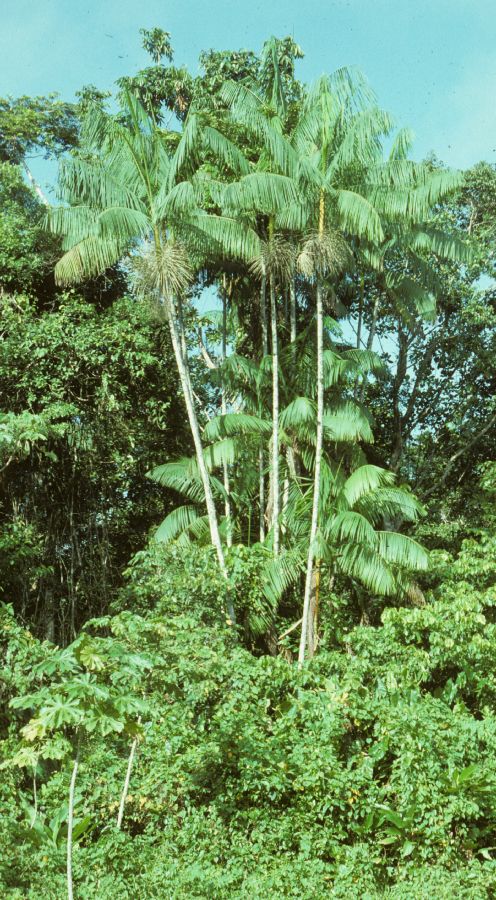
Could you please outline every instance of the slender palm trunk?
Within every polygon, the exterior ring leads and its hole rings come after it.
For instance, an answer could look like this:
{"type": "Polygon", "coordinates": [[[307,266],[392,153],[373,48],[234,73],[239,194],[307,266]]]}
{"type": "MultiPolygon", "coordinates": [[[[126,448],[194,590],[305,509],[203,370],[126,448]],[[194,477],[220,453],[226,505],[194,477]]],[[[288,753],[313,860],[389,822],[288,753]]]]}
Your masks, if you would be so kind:
{"type": "Polygon", "coordinates": [[[259,450],[259,539],[262,544],[265,539],[265,476],[264,455],[263,444],[259,450]]]}
{"type": "Polygon", "coordinates": [[[68,900],[73,900],[72,854],[72,843],[74,816],[74,806],[75,788],[79,762],[79,739],[72,771],[69,794],[68,823],[67,848],[67,884],[68,900]]]}
{"type": "MultiPolygon", "coordinates": [[[[223,478],[225,493],[225,514],[227,526],[226,541],[228,549],[232,546],[233,538],[232,518],[230,498],[230,491],[229,468],[226,460],[223,461],[223,478]]],[[[221,353],[221,363],[225,363],[227,351],[227,298],[224,292],[222,298],[223,307],[222,330],[221,353]]],[[[223,385],[221,392],[221,415],[227,415],[226,391],[223,385]]]]}
{"type": "MultiPolygon", "coordinates": [[[[198,467],[204,491],[211,538],[212,543],[216,551],[220,569],[225,579],[228,580],[228,574],[221,542],[216,509],[210,481],[204,457],[202,442],[194,401],[189,369],[183,353],[182,340],[176,317],[174,304],[171,298],[166,298],[165,305],[172,343],[187,412],[190,428],[194,443],[198,467]]],[[[228,614],[233,625],[235,621],[234,609],[231,602],[228,602],[228,614]]]]}
{"type": "Polygon", "coordinates": [[[308,658],[312,658],[317,650],[318,640],[318,624],[320,596],[321,566],[321,561],[317,558],[313,568],[311,593],[310,598],[310,610],[308,624],[308,658]]]}
{"type": "MultiPolygon", "coordinates": [[[[261,444],[259,454],[259,540],[263,543],[265,539],[265,458],[263,442],[261,444]]],[[[264,272],[261,279],[260,300],[260,315],[262,331],[262,356],[266,357],[269,351],[268,344],[268,331],[267,316],[266,293],[266,284],[267,280],[264,272]]]]}
{"type": "Polygon", "coordinates": [[[131,775],[133,764],[137,746],[137,738],[135,738],[132,743],[128,759],[128,762],[125,779],[120,800],[117,822],[117,829],[120,830],[122,824],[127,796],[128,794],[131,775]]]}
{"type": "Polygon", "coordinates": [[[304,662],[309,635],[309,624],[312,588],[314,551],[314,546],[317,533],[320,496],[320,478],[323,442],[324,387],[323,358],[323,308],[322,285],[319,277],[316,290],[317,338],[317,419],[316,442],[312,514],[309,547],[306,574],[301,635],[298,662],[300,669],[304,662]]]}
{"type": "Polygon", "coordinates": [[[290,285],[290,343],[293,345],[296,341],[297,332],[296,315],[296,295],[295,278],[291,276],[290,285]]]}
{"type": "MultiPolygon", "coordinates": [[[[293,447],[288,446],[286,452],[286,473],[284,478],[282,512],[282,520],[284,521],[289,498],[290,477],[294,477],[295,471],[295,457],[293,447]]],[[[293,275],[290,280],[289,295],[290,302],[289,306],[290,322],[290,343],[293,353],[293,365],[297,330],[296,321],[296,294],[295,279],[293,275]]]]}
{"type": "Polygon", "coordinates": [[[267,314],[266,293],[267,279],[266,274],[263,274],[261,279],[260,302],[260,311],[262,334],[262,352],[263,356],[267,356],[269,351],[268,336],[268,323],[267,314]]]}
{"type": "Polygon", "coordinates": [[[270,274],[270,309],[272,352],[272,458],[271,462],[272,488],[272,511],[273,533],[273,551],[276,557],[279,553],[279,537],[280,525],[279,521],[280,511],[279,456],[279,368],[277,322],[277,310],[274,277],[270,274]]]}

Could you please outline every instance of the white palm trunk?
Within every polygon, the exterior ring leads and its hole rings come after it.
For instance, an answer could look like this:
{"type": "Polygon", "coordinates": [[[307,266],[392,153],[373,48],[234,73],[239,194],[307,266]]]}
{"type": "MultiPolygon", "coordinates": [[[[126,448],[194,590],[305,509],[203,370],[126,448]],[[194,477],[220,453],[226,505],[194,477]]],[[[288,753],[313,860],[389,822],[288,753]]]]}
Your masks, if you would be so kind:
{"type": "MultiPolygon", "coordinates": [[[[229,468],[226,460],[223,461],[223,478],[225,493],[225,513],[227,526],[226,541],[228,548],[232,547],[233,537],[232,515],[231,510],[229,468]]],[[[222,298],[223,306],[222,342],[221,351],[221,362],[225,363],[227,352],[227,299],[224,293],[222,298]]],[[[227,410],[226,393],[224,387],[222,387],[221,396],[221,414],[226,416],[227,410]]]]}
{"type": "Polygon", "coordinates": [[[132,743],[129,755],[125,779],[120,801],[117,820],[117,829],[120,830],[122,824],[127,796],[128,794],[133,764],[137,746],[137,738],[135,738],[132,743]]]}
{"type": "MultiPolygon", "coordinates": [[[[259,539],[262,544],[265,539],[265,457],[263,444],[262,442],[259,452],[259,539]]],[[[264,272],[261,279],[260,300],[260,314],[262,330],[262,356],[265,358],[268,354],[268,332],[267,317],[266,294],[266,276],[264,272]]]]}
{"type": "MultiPolygon", "coordinates": [[[[208,472],[205,461],[199,426],[194,403],[193,394],[189,370],[183,354],[181,339],[175,314],[174,304],[170,298],[166,298],[165,305],[172,343],[188,417],[196,454],[198,467],[204,491],[211,538],[212,543],[216,551],[220,569],[227,582],[228,573],[219,531],[217,513],[208,472]]],[[[235,622],[234,609],[230,601],[227,610],[231,622],[235,622]]]]}
{"type": "Polygon", "coordinates": [[[297,329],[296,320],[296,297],[295,278],[291,276],[290,285],[290,343],[293,344],[296,342],[297,329]]]}
{"type": "Polygon", "coordinates": [[[74,813],[74,806],[75,788],[79,762],[79,743],[73,766],[69,794],[68,821],[67,850],[67,884],[68,900],[73,900],[72,854],[74,813]]]}
{"type": "Polygon", "coordinates": [[[273,551],[275,556],[279,555],[280,507],[279,460],[279,372],[277,322],[277,312],[274,279],[272,274],[270,280],[270,312],[272,347],[272,423],[271,464],[272,500],[273,546],[273,551]]]}
{"type": "Polygon", "coordinates": [[[319,278],[317,283],[316,296],[317,336],[317,421],[312,516],[306,574],[301,634],[299,650],[298,664],[301,669],[304,662],[307,645],[309,641],[309,624],[312,593],[315,541],[317,533],[320,496],[320,478],[323,442],[324,387],[323,358],[323,315],[322,286],[319,278]]]}
{"type": "MultiPolygon", "coordinates": [[[[293,275],[290,280],[290,343],[294,353],[297,333],[296,318],[296,296],[295,279],[293,275]]],[[[287,472],[284,483],[283,500],[283,517],[289,498],[289,489],[290,477],[295,477],[295,455],[292,447],[288,446],[286,453],[287,472]]],[[[293,365],[294,363],[294,355],[293,357],[293,365]]]]}

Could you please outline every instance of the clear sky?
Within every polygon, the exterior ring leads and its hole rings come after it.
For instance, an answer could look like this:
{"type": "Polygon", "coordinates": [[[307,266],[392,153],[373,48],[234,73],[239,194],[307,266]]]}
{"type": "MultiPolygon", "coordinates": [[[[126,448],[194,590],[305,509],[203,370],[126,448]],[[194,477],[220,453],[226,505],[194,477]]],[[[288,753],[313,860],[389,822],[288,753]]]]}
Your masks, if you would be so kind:
{"type": "Polygon", "coordinates": [[[134,0],[0,0],[0,95],[43,94],[54,90],[70,100],[78,88],[91,82],[100,88],[111,88],[117,78],[147,64],[146,54],[140,49],[139,27],[161,26],[172,33],[176,64],[186,64],[196,72],[199,52],[203,49],[259,49],[267,36],[292,34],[306,53],[297,73],[305,81],[345,64],[356,64],[364,71],[378,96],[380,104],[397,118],[398,124],[410,126],[416,134],[415,155],[420,158],[432,150],[449,165],[466,167],[481,159],[496,163],[496,0],[290,0],[147,0],[143,4],[134,0]]]}

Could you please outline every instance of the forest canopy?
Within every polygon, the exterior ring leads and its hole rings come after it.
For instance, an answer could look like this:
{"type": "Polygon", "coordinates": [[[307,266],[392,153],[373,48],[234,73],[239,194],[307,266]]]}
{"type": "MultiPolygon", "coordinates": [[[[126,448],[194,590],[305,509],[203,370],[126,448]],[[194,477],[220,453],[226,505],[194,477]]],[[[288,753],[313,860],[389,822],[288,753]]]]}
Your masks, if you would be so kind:
{"type": "Polygon", "coordinates": [[[269,38],[260,50],[205,50],[197,73],[175,65],[171,35],[159,27],[140,31],[150,63],[109,90],[82,85],[74,103],[54,95],[0,99],[0,639],[5,660],[0,680],[0,886],[3,897],[24,898],[302,897],[489,898],[496,893],[496,513],[496,290],[496,167],[483,161],[466,171],[452,170],[436,157],[415,160],[411,131],[397,126],[358,68],[340,68],[307,85],[297,75],[304,52],[292,37],[269,38]],[[38,184],[31,158],[34,153],[59,162],[54,197],[38,184]]]}

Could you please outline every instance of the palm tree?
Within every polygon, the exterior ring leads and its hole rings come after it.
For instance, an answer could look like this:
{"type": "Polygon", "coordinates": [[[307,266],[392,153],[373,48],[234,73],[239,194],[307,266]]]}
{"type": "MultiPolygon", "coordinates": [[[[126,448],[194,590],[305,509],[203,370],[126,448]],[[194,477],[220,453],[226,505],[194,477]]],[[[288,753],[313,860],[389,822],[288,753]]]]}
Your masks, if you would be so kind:
{"type": "MultiPolygon", "coordinates": [[[[369,419],[359,404],[348,398],[358,375],[378,368],[380,361],[367,351],[350,350],[337,352],[325,329],[324,334],[324,385],[327,391],[333,388],[334,398],[324,409],[323,424],[325,439],[320,481],[321,524],[316,541],[316,555],[321,562],[314,572],[313,591],[321,569],[335,576],[339,574],[361,584],[377,595],[394,595],[408,590],[412,573],[425,568],[428,556],[418,544],[402,534],[379,530],[383,520],[401,517],[406,521],[415,521],[421,511],[420,505],[408,491],[395,487],[393,473],[367,463],[359,445],[373,440],[369,419]]],[[[296,356],[289,347],[280,360],[288,395],[280,415],[281,446],[296,446],[307,475],[291,481],[284,521],[287,531],[287,539],[278,557],[268,556],[263,574],[264,590],[270,608],[275,608],[286,589],[298,584],[308,556],[308,536],[313,504],[312,472],[315,456],[316,406],[309,397],[315,389],[315,353],[309,336],[315,334],[315,323],[299,336],[296,356]]],[[[243,399],[244,411],[213,417],[204,429],[205,454],[216,496],[222,497],[222,480],[213,473],[220,472],[226,460],[232,466],[233,530],[235,540],[250,544],[256,540],[256,532],[250,528],[251,512],[257,493],[256,470],[259,439],[271,434],[271,407],[267,402],[261,416],[259,368],[253,361],[234,355],[229,360],[231,390],[243,399]]],[[[202,513],[202,487],[195,459],[184,459],[155,468],[149,475],[156,481],[183,494],[188,502],[169,514],[157,531],[156,539],[184,544],[208,541],[208,525],[202,513]]],[[[309,633],[308,652],[312,655],[317,639],[316,611],[310,611],[308,626],[309,633]]],[[[221,532],[226,528],[226,520],[221,522],[221,532]]]]}
{"type": "MultiPolygon", "coordinates": [[[[200,142],[213,148],[234,171],[247,172],[244,158],[232,144],[210,127],[201,128],[194,112],[189,116],[174,153],[169,151],[170,141],[132,95],[124,92],[120,121],[95,108],[89,112],[84,125],[81,151],[63,163],[60,176],[62,199],[70,205],[56,208],[49,215],[50,229],[64,236],[64,255],[56,266],[56,279],[61,284],[74,283],[104,270],[128,254],[138,288],[145,295],[155,297],[165,311],[196,454],[198,469],[202,484],[211,538],[223,576],[228,577],[218,523],[214,497],[205,461],[185,347],[181,311],[181,297],[193,278],[192,253],[199,259],[214,248],[216,252],[251,258],[259,252],[256,237],[236,221],[205,214],[198,206],[199,188],[192,179],[199,155],[200,142]]],[[[234,619],[232,607],[228,614],[234,619]]]]}
{"type": "MultiPolygon", "coordinates": [[[[316,538],[319,525],[320,470],[322,454],[324,397],[322,356],[323,346],[323,292],[326,279],[334,281],[340,268],[350,262],[351,252],[366,265],[382,268],[385,249],[380,253],[379,246],[389,247],[393,235],[398,242],[407,229],[411,229],[426,217],[432,205],[457,185],[460,177],[447,171],[434,177],[425,167],[406,161],[407,135],[400,131],[387,162],[383,161],[382,138],[392,130],[391,118],[373,104],[371,95],[361,77],[349,70],[341,70],[329,77],[322,77],[309,94],[292,137],[292,143],[299,156],[296,179],[305,201],[301,214],[307,234],[300,257],[300,268],[315,284],[317,332],[317,417],[313,507],[306,575],[299,663],[303,664],[309,633],[310,609],[316,538]]],[[[404,309],[413,298],[417,310],[426,308],[429,302],[425,291],[416,290],[402,277],[397,279],[397,291],[405,296],[404,309]]]]}
{"type": "Polygon", "coordinates": [[[380,235],[380,220],[372,206],[359,191],[350,189],[350,169],[354,174],[376,158],[378,150],[378,137],[389,130],[391,125],[387,116],[375,107],[363,108],[370,98],[363,80],[349,70],[340,70],[332,76],[321,78],[309,94],[292,137],[292,144],[299,157],[296,175],[304,200],[299,216],[306,233],[299,261],[301,271],[313,281],[315,288],[317,335],[316,355],[317,365],[316,383],[317,403],[313,501],[305,582],[299,664],[303,664],[309,637],[310,608],[316,541],[319,524],[320,490],[324,427],[324,382],[323,359],[324,337],[323,298],[325,278],[333,278],[350,261],[351,255],[342,236],[343,231],[372,239],[380,235]]]}

